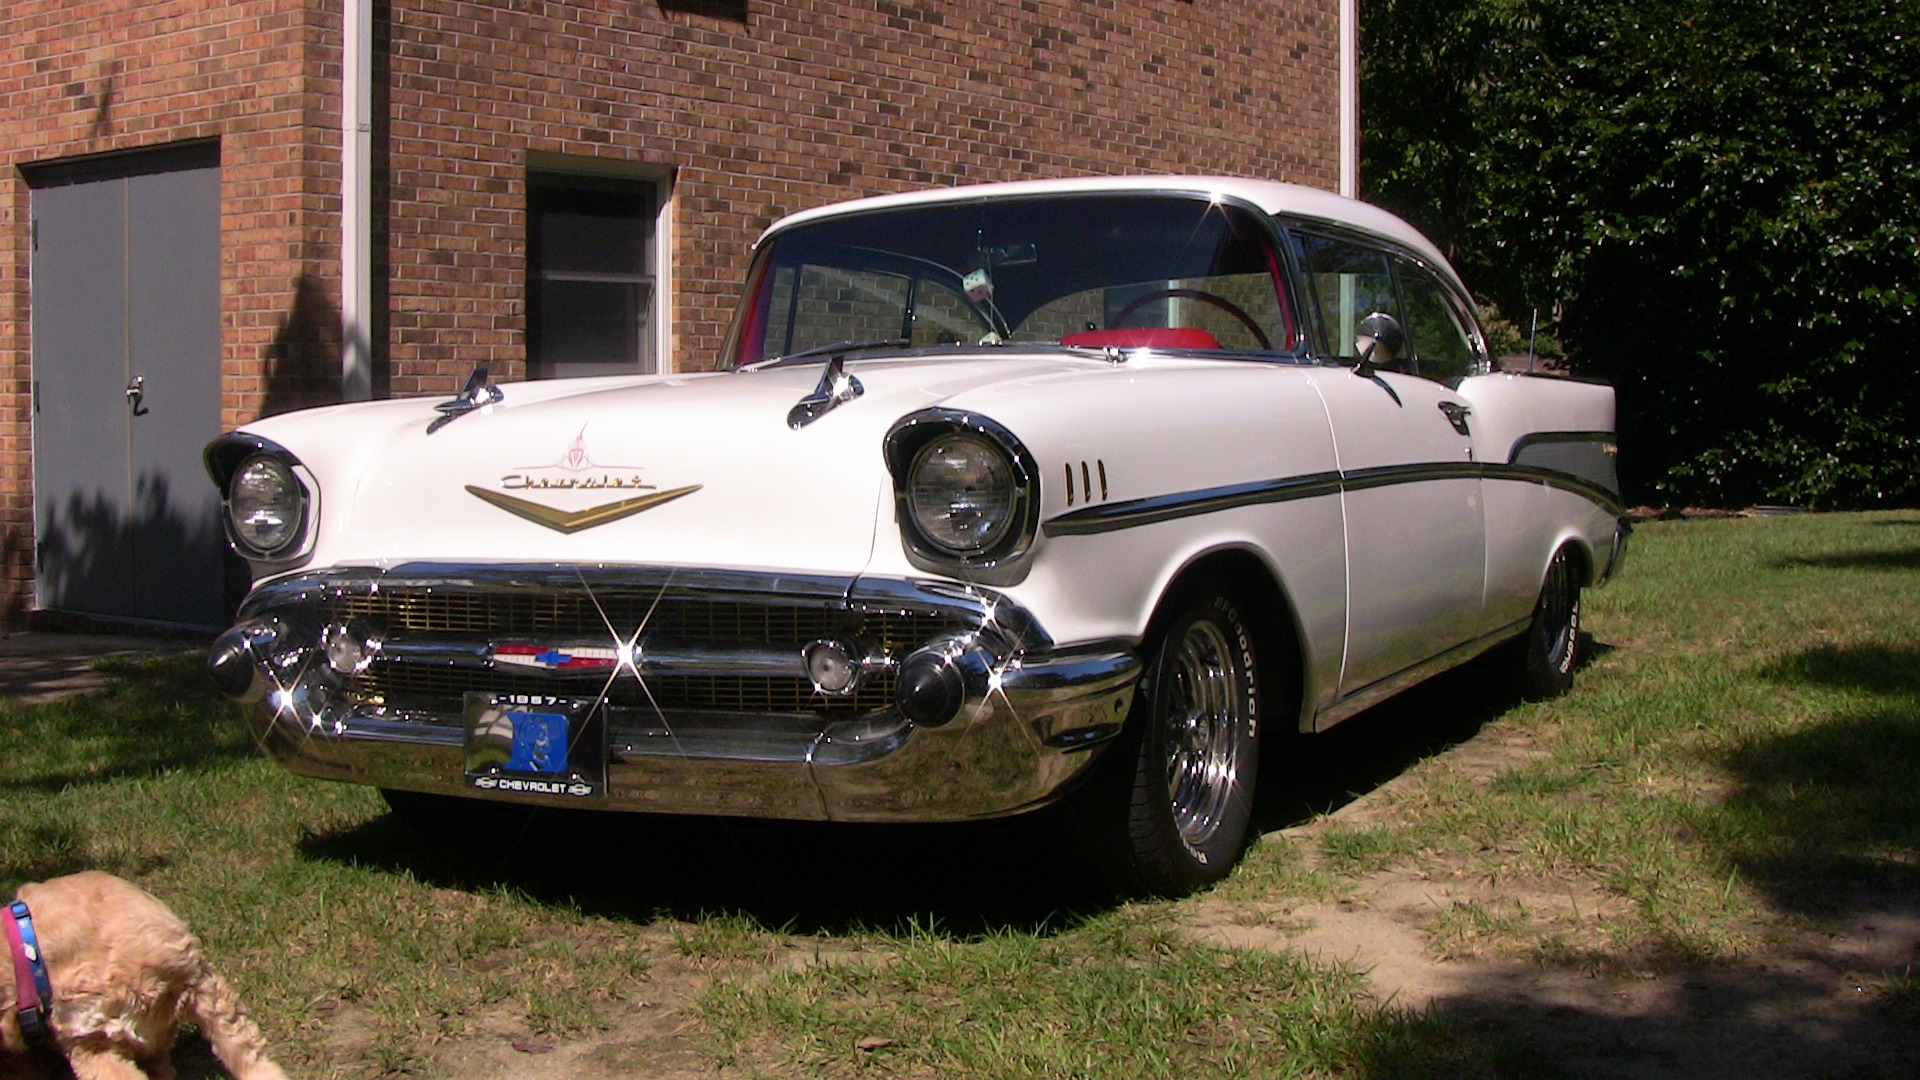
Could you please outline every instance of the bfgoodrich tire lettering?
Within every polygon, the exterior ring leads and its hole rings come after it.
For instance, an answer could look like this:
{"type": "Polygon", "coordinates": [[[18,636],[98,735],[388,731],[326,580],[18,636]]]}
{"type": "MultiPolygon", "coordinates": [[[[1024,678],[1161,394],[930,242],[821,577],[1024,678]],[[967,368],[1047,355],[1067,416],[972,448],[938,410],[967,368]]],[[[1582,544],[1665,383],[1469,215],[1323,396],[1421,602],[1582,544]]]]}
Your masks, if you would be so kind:
{"type": "Polygon", "coordinates": [[[1068,808],[1069,820],[1095,860],[1124,892],[1181,896],[1223,878],[1236,863],[1247,841],[1259,761],[1261,691],[1256,639],[1229,593],[1205,588],[1174,604],[1174,614],[1156,633],[1125,733],[1102,763],[1099,772],[1068,808]]]}
{"type": "Polygon", "coordinates": [[[1573,553],[1563,546],[1554,555],[1549,564],[1530,624],[1522,640],[1519,679],[1521,693],[1527,700],[1538,701],[1558,696],[1570,689],[1579,657],[1581,590],[1573,553]]]}

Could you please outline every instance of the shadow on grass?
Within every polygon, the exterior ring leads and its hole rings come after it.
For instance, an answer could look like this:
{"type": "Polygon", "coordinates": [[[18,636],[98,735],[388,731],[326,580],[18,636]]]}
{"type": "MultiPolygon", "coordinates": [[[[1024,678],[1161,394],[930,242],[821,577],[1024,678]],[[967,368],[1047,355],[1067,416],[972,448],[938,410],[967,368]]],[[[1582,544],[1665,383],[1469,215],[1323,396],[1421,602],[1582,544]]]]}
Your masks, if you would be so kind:
{"type": "MultiPolygon", "coordinates": [[[[1521,703],[1505,654],[1498,650],[1406,691],[1322,733],[1279,740],[1265,759],[1255,812],[1256,827],[1263,833],[1295,826],[1345,806],[1407,771],[1419,762],[1474,738],[1485,726],[1521,703]]],[[[1579,656],[1583,668],[1611,649],[1582,632],[1579,656]]]]}
{"type": "MultiPolygon", "coordinates": [[[[1700,967],[1659,982],[1602,991],[1581,988],[1575,975],[1543,991],[1538,978],[1515,979],[1499,968],[1477,968],[1432,1004],[1427,1016],[1497,1047],[1518,1045],[1531,1065],[1512,1076],[1635,1078],[1639,1080],[1749,1080],[1755,1078],[1902,1080],[1920,1074],[1920,1015],[1909,995],[1817,965],[1730,963],[1700,967]]],[[[1400,1074],[1390,1069],[1362,1073],[1384,1079],[1400,1074]]]]}
{"type": "Polygon", "coordinates": [[[479,803],[461,809],[472,843],[426,823],[390,814],[341,832],[312,837],[301,844],[304,856],[404,872],[434,885],[472,891],[502,884],[546,903],[578,906],[584,912],[642,923],[664,917],[691,921],[718,913],[743,913],[763,926],[803,934],[847,934],[869,929],[897,933],[930,926],[960,937],[996,932],[1049,933],[1079,921],[1072,913],[1102,910],[1113,901],[1066,871],[1040,829],[1022,819],[946,825],[864,825],[526,809],[479,803]]]}
{"type": "Polygon", "coordinates": [[[1825,913],[1854,892],[1887,890],[1920,897],[1920,647],[1865,645],[1810,649],[1778,659],[1761,672],[1768,681],[1865,693],[1878,700],[1871,706],[1850,709],[1786,734],[1748,740],[1727,752],[1723,764],[1739,786],[1708,814],[1704,832],[1719,839],[1736,865],[1775,895],[1776,902],[1790,910],[1825,913]]]}
{"type": "MultiPolygon", "coordinates": [[[[716,912],[746,913],[762,925],[800,933],[897,932],[934,925],[955,936],[1005,932],[1046,933],[1077,924],[1082,916],[1110,909],[1117,901],[1050,835],[1045,814],[982,822],[916,826],[837,824],[550,811],[465,802],[445,820],[418,822],[394,813],[341,832],[311,837],[302,846],[306,856],[410,873],[439,886],[471,890],[505,884],[545,902],[578,905],[589,912],[641,921],[660,916],[689,919],[716,912]]],[[[1497,668],[1477,662],[1447,674],[1320,736],[1281,740],[1261,782],[1254,823],[1264,833],[1346,804],[1428,756],[1468,739],[1516,702],[1497,668]]]]}
{"type": "MultiPolygon", "coordinates": [[[[1530,1076],[1686,1078],[1813,1077],[1903,1078],[1920,1074],[1920,994],[1915,991],[1915,930],[1920,920],[1920,647],[1814,648],[1778,659],[1762,675],[1776,684],[1830,688],[1873,696],[1875,705],[1842,711],[1807,728],[1738,745],[1721,760],[1736,787],[1694,821],[1698,839],[1721,850],[1741,881],[1761,890],[1775,909],[1816,919],[1845,943],[1752,961],[1681,963],[1665,980],[1601,985],[1576,972],[1556,973],[1494,965],[1462,967],[1427,1015],[1499,1046],[1515,1043],[1531,1048],[1530,1076]]],[[[1436,733],[1468,734],[1475,716],[1464,691],[1448,697],[1438,681],[1429,688],[1461,707],[1441,714],[1436,733]]],[[[1393,712],[1419,704],[1414,694],[1355,723],[1393,722],[1393,712]]],[[[1396,1072],[1361,1069],[1363,1075],[1386,1077],[1396,1072]]]]}
{"type": "Polygon", "coordinates": [[[1908,550],[1847,552],[1829,555],[1796,557],[1782,560],[1777,564],[1777,568],[1855,569],[1875,571],[1907,571],[1920,570],[1920,548],[1908,550]]]}
{"type": "Polygon", "coordinates": [[[196,652],[161,657],[104,659],[94,665],[105,681],[101,689],[37,705],[8,702],[0,712],[0,779],[10,790],[50,794],[124,778],[199,767],[221,760],[252,755],[255,750],[231,703],[214,689],[206,675],[204,654],[196,652]]]}

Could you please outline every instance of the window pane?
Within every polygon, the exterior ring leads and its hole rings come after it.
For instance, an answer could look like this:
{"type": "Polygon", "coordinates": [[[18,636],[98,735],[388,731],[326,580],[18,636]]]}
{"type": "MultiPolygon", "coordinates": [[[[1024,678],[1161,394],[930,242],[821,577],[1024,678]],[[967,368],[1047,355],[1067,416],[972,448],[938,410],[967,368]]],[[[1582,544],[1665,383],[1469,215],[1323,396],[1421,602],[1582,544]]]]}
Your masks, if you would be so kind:
{"type": "Polygon", "coordinates": [[[910,284],[906,278],[882,273],[825,266],[802,267],[799,286],[793,303],[798,313],[792,339],[778,352],[787,353],[848,341],[884,340],[903,336],[910,284]]]}
{"type": "Polygon", "coordinates": [[[646,269],[648,241],[653,219],[651,200],[642,191],[618,192],[540,188],[535,191],[538,238],[537,258],[543,272],[643,275],[646,269]]]}
{"type": "Polygon", "coordinates": [[[1386,255],[1379,252],[1328,238],[1307,236],[1304,241],[1312,283],[1320,311],[1325,345],[1330,355],[1346,359],[1357,359],[1356,340],[1358,323],[1368,314],[1378,311],[1399,317],[1386,255]]]}
{"type": "Polygon", "coordinates": [[[973,344],[989,330],[981,321],[972,305],[959,293],[938,283],[924,280],[919,282],[914,311],[912,346],[919,347],[952,344],[973,344]]]}
{"type": "MultiPolygon", "coordinates": [[[[1236,204],[1150,193],[1098,196],[1010,198],[894,210],[815,222],[781,233],[759,256],[772,288],[749,298],[737,325],[754,329],[736,342],[740,364],[836,341],[907,337],[917,346],[975,345],[989,339],[1051,343],[1092,331],[1109,343],[1127,345],[1126,328],[1183,330],[1178,340],[1212,342],[1195,346],[1255,351],[1263,335],[1274,350],[1295,348],[1301,331],[1279,287],[1281,263],[1267,222],[1236,204]],[[1181,292],[1125,312],[1125,301],[1166,289],[1181,292]],[[1128,316],[1125,328],[1113,326],[1122,311],[1128,316]]],[[[1169,339],[1167,335],[1141,334],[1134,345],[1169,339]]]]}
{"type": "Polygon", "coordinates": [[[530,180],[529,239],[528,372],[534,378],[649,370],[651,366],[654,287],[651,252],[655,207],[651,186],[641,182],[545,175],[530,180]]]}
{"type": "Polygon", "coordinates": [[[538,294],[539,317],[531,340],[534,377],[611,373],[634,366],[641,356],[647,328],[650,287],[636,282],[581,281],[547,279],[540,284],[538,294]]]}
{"type": "Polygon", "coordinates": [[[1400,261],[1400,285],[1406,304],[1405,325],[1418,374],[1438,381],[1467,375],[1472,365],[1473,355],[1469,340],[1439,284],[1418,267],[1400,261]]]}

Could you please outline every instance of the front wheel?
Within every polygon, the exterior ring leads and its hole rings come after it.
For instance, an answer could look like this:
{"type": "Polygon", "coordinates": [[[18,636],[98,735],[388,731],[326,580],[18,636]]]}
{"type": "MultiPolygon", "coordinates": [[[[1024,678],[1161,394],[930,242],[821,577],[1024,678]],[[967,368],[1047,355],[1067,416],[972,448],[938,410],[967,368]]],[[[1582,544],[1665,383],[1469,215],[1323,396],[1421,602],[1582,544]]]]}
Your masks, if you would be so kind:
{"type": "Polygon", "coordinates": [[[1531,701],[1539,701],[1562,695],[1570,689],[1578,661],[1581,605],[1581,588],[1572,552],[1564,547],[1557,550],[1549,564],[1530,624],[1520,644],[1521,657],[1518,678],[1522,696],[1531,701]]]}
{"type": "Polygon", "coordinates": [[[1072,829],[1124,891],[1162,896],[1181,896],[1219,880],[1233,868],[1248,841],[1259,761],[1261,689],[1255,637],[1230,595],[1206,590],[1180,606],[1154,639],[1149,663],[1138,686],[1125,733],[1089,783],[1067,807],[1072,829]]]}

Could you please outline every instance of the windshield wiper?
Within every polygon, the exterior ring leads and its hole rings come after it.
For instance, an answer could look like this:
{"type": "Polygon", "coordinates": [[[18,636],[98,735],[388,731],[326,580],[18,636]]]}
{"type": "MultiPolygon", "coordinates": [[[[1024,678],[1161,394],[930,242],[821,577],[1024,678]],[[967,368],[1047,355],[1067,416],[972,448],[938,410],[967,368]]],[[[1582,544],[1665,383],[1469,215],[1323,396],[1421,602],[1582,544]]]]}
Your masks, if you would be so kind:
{"type": "Polygon", "coordinates": [[[892,347],[904,347],[912,344],[908,338],[896,338],[864,340],[848,340],[815,347],[779,356],[769,362],[769,366],[775,366],[789,362],[826,354],[843,354],[857,350],[892,347]]]}

